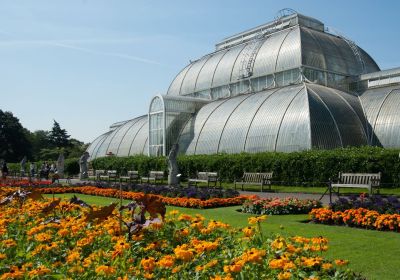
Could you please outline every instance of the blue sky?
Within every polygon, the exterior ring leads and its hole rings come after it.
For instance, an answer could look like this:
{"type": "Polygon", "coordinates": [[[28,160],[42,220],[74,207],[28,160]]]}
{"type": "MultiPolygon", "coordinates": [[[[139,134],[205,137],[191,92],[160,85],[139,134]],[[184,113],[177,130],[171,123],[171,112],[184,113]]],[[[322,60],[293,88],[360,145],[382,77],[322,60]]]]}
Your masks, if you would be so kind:
{"type": "Polygon", "coordinates": [[[317,18],[353,40],[371,55],[382,69],[400,67],[398,16],[400,1],[341,1],[268,1],[246,1],[226,0],[180,1],[86,0],[38,0],[32,1],[2,0],[0,6],[0,109],[12,112],[28,130],[50,130],[54,119],[75,138],[87,143],[108,130],[109,125],[115,122],[129,119],[147,113],[149,102],[154,95],[165,93],[176,74],[192,60],[196,59],[214,50],[214,44],[226,37],[272,20],[277,16],[277,12],[284,8],[291,8],[303,14],[317,18]]]}

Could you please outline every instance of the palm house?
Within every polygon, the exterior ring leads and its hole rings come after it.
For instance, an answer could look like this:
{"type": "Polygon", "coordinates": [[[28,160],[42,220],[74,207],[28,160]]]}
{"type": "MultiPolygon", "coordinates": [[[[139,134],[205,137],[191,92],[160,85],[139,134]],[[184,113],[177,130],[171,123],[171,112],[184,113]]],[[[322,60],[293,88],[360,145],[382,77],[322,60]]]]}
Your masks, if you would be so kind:
{"type": "Polygon", "coordinates": [[[150,100],[148,114],[133,119],[112,124],[109,131],[96,138],[87,149],[92,159],[108,155],[123,156],[139,155],[167,156],[173,144],[179,143],[179,153],[188,155],[203,154],[276,151],[287,152],[315,149],[331,149],[340,147],[370,145],[391,148],[400,148],[400,68],[381,71],[379,67],[371,57],[351,40],[329,31],[319,20],[293,12],[285,14],[271,22],[229,37],[216,44],[215,51],[191,62],[172,81],[165,95],[157,95],[150,100]]]}

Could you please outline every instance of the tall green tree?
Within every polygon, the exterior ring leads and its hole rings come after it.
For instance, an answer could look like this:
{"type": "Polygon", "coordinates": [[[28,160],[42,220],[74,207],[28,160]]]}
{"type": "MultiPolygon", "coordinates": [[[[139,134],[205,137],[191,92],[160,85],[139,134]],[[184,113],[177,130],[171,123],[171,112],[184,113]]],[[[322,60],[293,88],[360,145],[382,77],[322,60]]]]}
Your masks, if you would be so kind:
{"type": "Polygon", "coordinates": [[[9,162],[19,162],[25,156],[31,158],[32,145],[29,140],[29,136],[30,132],[24,128],[16,117],[10,112],[4,112],[0,109],[0,158],[1,158],[9,162]]]}
{"type": "Polygon", "coordinates": [[[37,130],[30,134],[30,141],[32,144],[32,151],[33,159],[37,161],[38,160],[42,160],[42,159],[39,155],[42,149],[47,149],[53,145],[51,143],[50,145],[49,135],[49,131],[41,130],[37,130]]]}
{"type": "Polygon", "coordinates": [[[70,144],[70,139],[69,141],[70,135],[68,135],[66,130],[61,128],[60,124],[56,121],[54,120],[53,126],[51,132],[50,130],[49,139],[50,143],[54,146],[52,147],[60,148],[64,148],[69,146],[70,144]]]}

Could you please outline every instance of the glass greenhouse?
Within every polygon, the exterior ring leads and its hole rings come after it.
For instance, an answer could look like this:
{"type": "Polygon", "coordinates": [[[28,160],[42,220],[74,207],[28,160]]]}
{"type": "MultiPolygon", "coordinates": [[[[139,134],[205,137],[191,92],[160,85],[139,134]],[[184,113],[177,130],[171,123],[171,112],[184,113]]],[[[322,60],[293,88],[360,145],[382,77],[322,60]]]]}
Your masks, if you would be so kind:
{"type": "Polygon", "coordinates": [[[216,44],[215,51],[191,62],[174,79],[165,95],[157,95],[151,100],[148,115],[110,125],[110,130],[94,140],[88,148],[91,159],[108,155],[125,156],[141,154],[155,156],[166,156],[174,143],[179,143],[180,154],[202,154],[276,151],[287,152],[314,149],[330,149],[349,146],[371,145],[394,148],[400,148],[400,115],[397,110],[400,106],[400,68],[381,71],[373,59],[352,41],[342,36],[330,33],[319,20],[296,13],[292,13],[265,24],[229,37],[216,44]]]}

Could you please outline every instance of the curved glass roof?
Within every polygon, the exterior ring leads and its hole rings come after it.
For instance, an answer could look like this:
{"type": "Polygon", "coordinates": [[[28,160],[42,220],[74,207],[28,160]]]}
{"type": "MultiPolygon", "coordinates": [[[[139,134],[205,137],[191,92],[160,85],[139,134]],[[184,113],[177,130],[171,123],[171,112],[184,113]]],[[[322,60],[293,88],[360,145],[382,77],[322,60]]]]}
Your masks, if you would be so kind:
{"type": "Polygon", "coordinates": [[[360,99],[370,126],[369,129],[374,132],[370,137],[370,141],[372,145],[382,146],[386,148],[400,148],[400,116],[399,112],[400,102],[400,85],[395,86],[383,87],[369,89],[361,95],[360,99]]]}
{"type": "Polygon", "coordinates": [[[112,130],[95,139],[87,149],[90,155],[90,161],[98,157],[103,157],[108,154],[112,154],[118,156],[127,156],[139,154],[147,154],[148,124],[148,117],[146,115],[124,122],[119,126],[114,126],[112,130]]]}
{"type": "Polygon", "coordinates": [[[365,119],[357,113],[362,110],[357,97],[340,91],[322,86],[302,83],[303,84],[268,90],[249,95],[243,95],[227,99],[215,101],[206,105],[191,119],[187,123],[180,136],[180,148],[182,153],[191,154],[236,153],[245,152],[281,151],[286,152],[302,150],[313,148],[334,148],[339,147],[367,145],[367,138],[365,128],[365,119]]]}
{"type": "Polygon", "coordinates": [[[346,76],[352,76],[370,72],[379,71],[379,67],[368,54],[349,40],[328,33],[302,26],[296,26],[281,30],[257,40],[235,45],[228,48],[219,50],[203,57],[185,67],[175,78],[168,89],[168,95],[188,95],[197,92],[235,83],[243,79],[243,68],[251,66],[251,77],[257,77],[264,76],[296,68],[307,67],[346,76]],[[249,64],[249,57],[253,57],[254,61],[249,64]]]}
{"type": "Polygon", "coordinates": [[[151,121],[149,128],[148,114],[134,119],[112,124],[109,131],[96,138],[87,149],[92,159],[109,155],[126,156],[149,153],[149,133],[157,131],[158,142],[150,143],[150,150],[156,146],[162,146],[164,155],[168,154],[169,148],[178,141],[181,154],[203,154],[275,151],[287,152],[311,149],[328,149],[350,146],[373,145],[400,148],[400,116],[398,112],[400,101],[399,70],[381,71],[373,59],[363,50],[348,39],[326,32],[323,23],[315,19],[298,14],[293,14],[226,38],[216,45],[216,51],[190,63],[173,80],[166,95],[160,95],[150,103],[149,115],[156,114],[159,121],[151,121]],[[358,90],[361,96],[350,94],[350,90],[358,90]]]}

